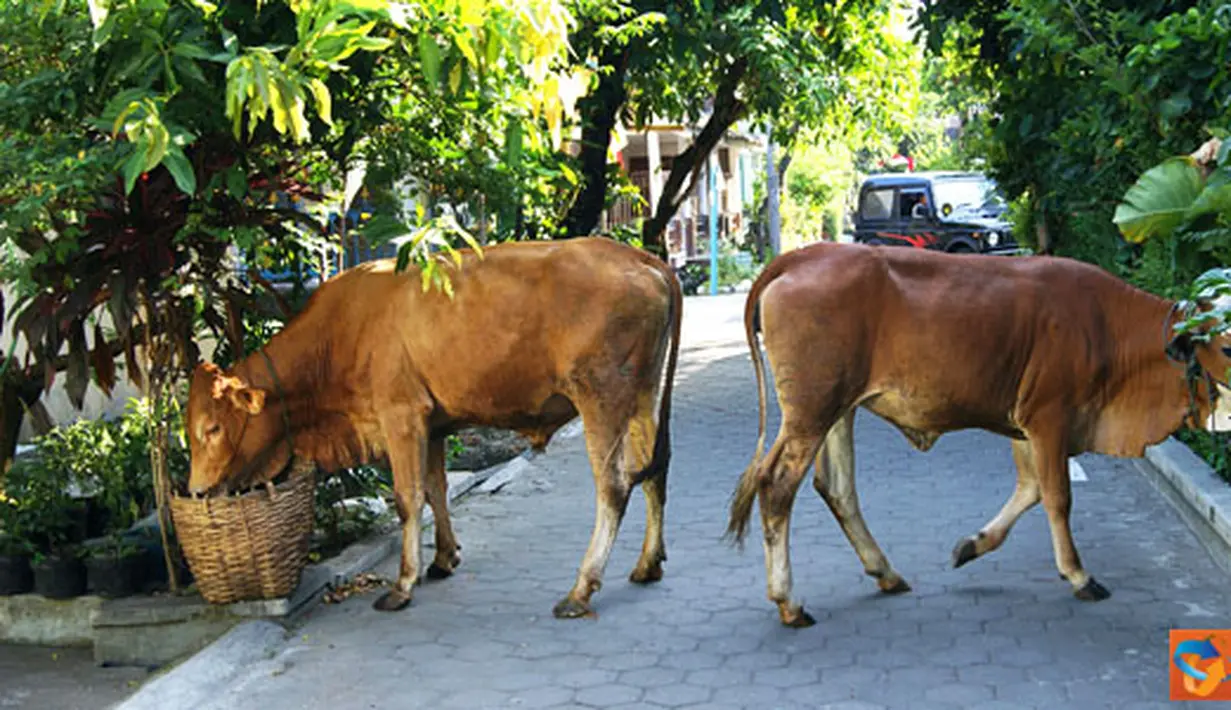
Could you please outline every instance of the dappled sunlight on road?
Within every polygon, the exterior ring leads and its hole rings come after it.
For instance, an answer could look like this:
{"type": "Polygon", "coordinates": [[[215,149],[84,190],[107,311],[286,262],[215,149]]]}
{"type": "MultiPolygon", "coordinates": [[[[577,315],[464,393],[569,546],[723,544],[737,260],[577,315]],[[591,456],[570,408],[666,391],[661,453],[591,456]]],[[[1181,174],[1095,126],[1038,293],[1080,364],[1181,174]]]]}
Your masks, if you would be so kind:
{"type": "Polygon", "coordinates": [[[743,342],[744,337],[742,320],[746,294],[737,293],[712,296],[694,296],[686,297],[684,303],[684,318],[681,337],[683,348],[694,347],[703,343],[730,341],[743,342]]]}

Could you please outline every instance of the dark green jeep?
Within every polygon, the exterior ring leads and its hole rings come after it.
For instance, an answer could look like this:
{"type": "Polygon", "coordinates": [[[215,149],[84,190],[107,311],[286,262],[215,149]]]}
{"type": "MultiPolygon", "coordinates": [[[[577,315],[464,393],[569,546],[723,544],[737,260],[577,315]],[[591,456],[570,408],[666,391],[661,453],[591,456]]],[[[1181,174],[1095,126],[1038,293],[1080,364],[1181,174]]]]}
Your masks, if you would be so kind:
{"type": "Polygon", "coordinates": [[[1003,219],[1006,205],[994,181],[979,173],[952,172],[881,173],[869,176],[861,186],[854,218],[854,241],[867,244],[904,246],[959,253],[1019,254],[1024,252],[1014,241],[1009,223],[1003,219]]]}

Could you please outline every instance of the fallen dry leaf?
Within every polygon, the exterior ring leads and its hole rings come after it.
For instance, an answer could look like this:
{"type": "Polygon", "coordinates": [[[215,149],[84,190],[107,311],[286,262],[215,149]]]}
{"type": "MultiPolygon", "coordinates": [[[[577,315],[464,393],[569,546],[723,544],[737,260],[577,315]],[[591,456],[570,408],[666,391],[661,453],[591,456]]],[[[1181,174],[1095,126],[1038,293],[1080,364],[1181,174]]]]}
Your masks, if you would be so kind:
{"type": "Polygon", "coordinates": [[[331,585],[329,589],[323,594],[323,602],[327,604],[339,603],[353,595],[366,593],[389,585],[390,580],[372,573],[361,573],[348,581],[336,586],[331,585]]]}

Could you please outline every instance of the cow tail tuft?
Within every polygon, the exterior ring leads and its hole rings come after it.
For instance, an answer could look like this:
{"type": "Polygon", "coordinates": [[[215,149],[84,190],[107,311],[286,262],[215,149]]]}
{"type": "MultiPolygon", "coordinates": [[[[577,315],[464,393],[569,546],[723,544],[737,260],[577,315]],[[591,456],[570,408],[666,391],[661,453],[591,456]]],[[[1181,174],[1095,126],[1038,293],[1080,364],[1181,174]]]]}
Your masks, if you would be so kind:
{"type": "Polygon", "coordinates": [[[768,280],[764,272],[750,290],[746,303],[744,319],[746,337],[754,367],[758,390],[758,437],[753,459],[742,475],[732,496],[730,507],[730,518],[725,536],[741,547],[760,481],[767,471],[773,471],[781,451],[773,448],[763,466],[761,459],[765,441],[767,412],[767,388],[765,378],[763,358],[758,345],[757,333],[761,329],[760,294],[768,280]]]}

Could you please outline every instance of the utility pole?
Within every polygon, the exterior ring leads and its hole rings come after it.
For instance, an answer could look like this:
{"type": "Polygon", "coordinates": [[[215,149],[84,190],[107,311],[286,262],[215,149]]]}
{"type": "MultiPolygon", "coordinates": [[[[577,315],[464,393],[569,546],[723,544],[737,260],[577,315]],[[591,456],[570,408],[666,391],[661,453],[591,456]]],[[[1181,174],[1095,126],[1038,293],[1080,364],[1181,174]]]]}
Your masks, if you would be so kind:
{"type": "Polygon", "coordinates": [[[767,203],[769,240],[771,259],[780,253],[780,220],[779,197],[779,180],[774,153],[774,145],[772,133],[766,133],[767,145],[766,158],[767,176],[767,203]]]}
{"type": "Polygon", "coordinates": [[[707,170],[709,174],[709,230],[710,270],[710,294],[715,296],[718,292],[718,212],[719,206],[717,177],[718,173],[717,148],[711,151],[707,165],[707,170]]]}

